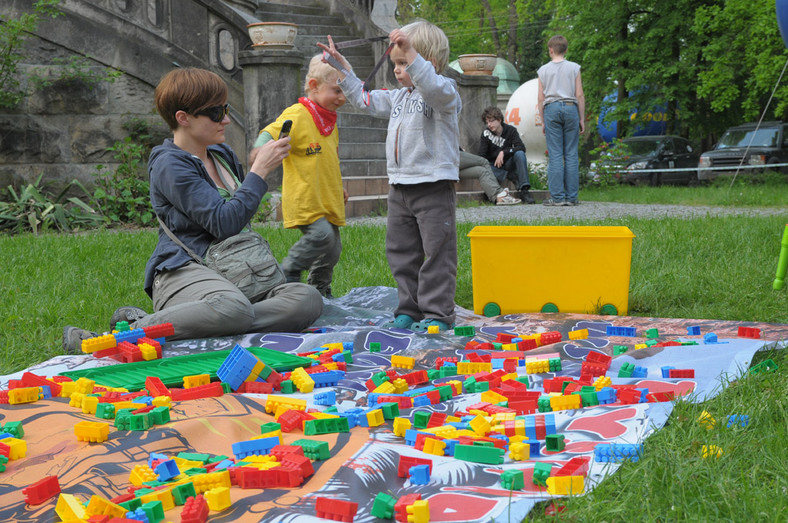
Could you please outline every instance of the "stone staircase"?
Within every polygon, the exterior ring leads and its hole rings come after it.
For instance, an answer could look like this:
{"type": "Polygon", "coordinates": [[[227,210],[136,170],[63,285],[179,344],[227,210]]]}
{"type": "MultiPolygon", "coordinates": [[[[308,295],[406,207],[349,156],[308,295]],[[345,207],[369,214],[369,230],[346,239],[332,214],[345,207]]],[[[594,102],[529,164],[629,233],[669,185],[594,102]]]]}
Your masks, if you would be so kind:
{"type": "MultiPolygon", "coordinates": [[[[340,165],[345,187],[349,195],[345,216],[351,217],[385,213],[388,184],[386,173],[385,146],[387,120],[370,117],[347,104],[338,111],[340,165]]],[[[284,4],[273,2],[259,2],[254,16],[263,21],[296,23],[298,28],[295,46],[306,56],[301,78],[305,77],[308,61],[319,51],[316,42],[326,42],[329,33],[336,42],[364,38],[363,34],[340,14],[331,14],[327,5],[323,5],[320,0],[301,0],[284,4]]],[[[376,61],[372,44],[343,49],[342,53],[352,65],[357,75],[363,79],[371,72],[376,61]]],[[[462,180],[458,185],[458,199],[483,200],[484,195],[477,180],[462,180]]],[[[375,86],[395,88],[389,63],[384,66],[389,72],[385,76],[392,79],[390,84],[375,86]]]]}

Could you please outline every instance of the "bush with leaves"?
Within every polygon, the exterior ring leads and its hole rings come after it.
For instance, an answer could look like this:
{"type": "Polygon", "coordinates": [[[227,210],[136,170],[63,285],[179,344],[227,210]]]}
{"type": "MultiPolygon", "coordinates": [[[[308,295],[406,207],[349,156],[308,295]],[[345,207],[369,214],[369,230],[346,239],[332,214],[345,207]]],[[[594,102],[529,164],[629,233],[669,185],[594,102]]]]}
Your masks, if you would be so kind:
{"type": "Polygon", "coordinates": [[[146,164],[151,147],[148,123],[143,120],[135,118],[124,124],[124,128],[131,134],[108,149],[119,163],[113,171],[102,165],[98,165],[94,175],[96,179],[92,202],[105,218],[106,223],[116,223],[149,226],[153,223],[154,218],[149,200],[149,185],[146,164]]]}
{"type": "Polygon", "coordinates": [[[628,148],[621,139],[614,139],[611,143],[603,142],[589,152],[591,163],[586,178],[589,185],[605,187],[618,184],[622,175],[625,172],[627,160],[631,156],[628,148]]]}
{"type": "Polygon", "coordinates": [[[66,196],[71,189],[76,187],[88,194],[86,190],[78,181],[74,180],[52,199],[46,193],[41,186],[42,176],[41,174],[34,184],[29,184],[18,189],[18,191],[9,185],[0,199],[0,231],[13,234],[31,232],[35,234],[46,231],[74,232],[99,227],[103,222],[102,217],[79,198],[66,196]]]}

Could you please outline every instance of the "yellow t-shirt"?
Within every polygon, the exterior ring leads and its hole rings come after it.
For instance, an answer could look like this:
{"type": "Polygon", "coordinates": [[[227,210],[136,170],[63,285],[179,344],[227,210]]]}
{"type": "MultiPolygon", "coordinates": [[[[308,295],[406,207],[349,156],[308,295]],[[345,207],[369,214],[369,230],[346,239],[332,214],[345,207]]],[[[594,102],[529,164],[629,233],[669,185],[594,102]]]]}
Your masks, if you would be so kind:
{"type": "Polygon", "coordinates": [[[277,139],[283,122],[289,119],[293,122],[290,134],[292,147],[288,156],[283,163],[282,210],[284,228],[290,228],[311,224],[323,216],[332,224],[339,226],[345,225],[345,212],[344,195],[338,153],[338,130],[337,126],[328,137],[321,135],[308,110],[299,102],[284,110],[277,120],[262,130],[277,139]]]}

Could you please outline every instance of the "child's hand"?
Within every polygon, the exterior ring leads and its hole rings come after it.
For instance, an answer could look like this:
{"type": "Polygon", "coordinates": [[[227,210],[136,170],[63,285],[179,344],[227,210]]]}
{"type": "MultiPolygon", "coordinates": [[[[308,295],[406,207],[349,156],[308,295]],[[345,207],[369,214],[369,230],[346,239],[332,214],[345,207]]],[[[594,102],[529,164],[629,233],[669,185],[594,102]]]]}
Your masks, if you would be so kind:
{"type": "Polygon", "coordinates": [[[349,195],[346,189],[343,188],[344,203],[347,204],[347,203],[349,199],[349,195]]]}
{"type": "Polygon", "coordinates": [[[271,140],[261,147],[257,148],[253,150],[254,156],[250,171],[264,179],[272,171],[281,164],[283,160],[287,157],[291,148],[290,143],[291,138],[287,137],[277,140],[271,140]]]}
{"type": "Polygon", "coordinates": [[[395,29],[389,33],[389,40],[394,44],[398,46],[403,53],[407,54],[412,48],[411,44],[407,35],[399,29],[395,29]]]}
{"type": "Polygon", "coordinates": [[[340,75],[340,80],[344,79],[344,77],[352,68],[350,64],[339,52],[336,48],[331,35],[327,36],[329,44],[328,46],[318,41],[317,46],[322,49],[324,53],[322,61],[330,65],[339,71],[340,75]],[[336,65],[327,59],[326,55],[327,55],[334,59],[344,70],[337,68],[336,65]]]}

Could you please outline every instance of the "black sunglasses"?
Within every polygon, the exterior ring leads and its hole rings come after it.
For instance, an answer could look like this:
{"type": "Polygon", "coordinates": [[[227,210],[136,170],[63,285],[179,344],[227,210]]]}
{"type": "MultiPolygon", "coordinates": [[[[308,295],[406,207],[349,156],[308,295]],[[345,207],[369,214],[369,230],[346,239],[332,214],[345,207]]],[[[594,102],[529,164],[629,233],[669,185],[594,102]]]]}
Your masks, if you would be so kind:
{"type": "Polygon", "coordinates": [[[196,116],[204,115],[210,118],[213,122],[220,123],[229,112],[229,104],[225,103],[227,104],[209,107],[195,113],[193,114],[196,116]]]}

